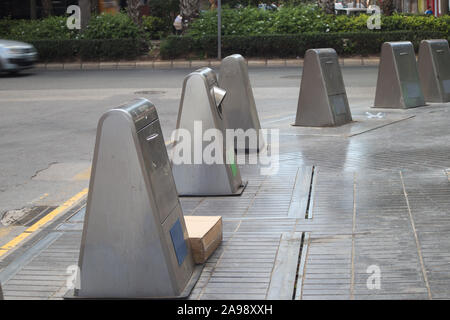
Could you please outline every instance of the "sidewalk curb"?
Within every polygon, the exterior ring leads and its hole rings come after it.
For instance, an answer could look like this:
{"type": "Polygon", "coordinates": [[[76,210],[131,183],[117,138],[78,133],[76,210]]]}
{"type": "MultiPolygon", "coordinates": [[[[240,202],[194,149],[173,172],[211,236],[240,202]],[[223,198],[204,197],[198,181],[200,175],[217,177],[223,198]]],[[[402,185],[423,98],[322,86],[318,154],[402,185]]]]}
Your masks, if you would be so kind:
{"type": "MultiPolygon", "coordinates": [[[[152,69],[156,70],[171,69],[186,69],[206,67],[220,67],[220,60],[154,60],[152,61],[121,61],[117,62],[113,61],[105,62],[92,62],[48,63],[38,63],[35,65],[36,69],[45,70],[96,70],[139,69],[152,69]]],[[[247,63],[249,67],[265,67],[269,68],[278,67],[302,67],[305,59],[248,59],[247,63]]],[[[339,58],[340,66],[379,66],[379,58],[373,58],[355,57],[353,58],[339,58]]]]}

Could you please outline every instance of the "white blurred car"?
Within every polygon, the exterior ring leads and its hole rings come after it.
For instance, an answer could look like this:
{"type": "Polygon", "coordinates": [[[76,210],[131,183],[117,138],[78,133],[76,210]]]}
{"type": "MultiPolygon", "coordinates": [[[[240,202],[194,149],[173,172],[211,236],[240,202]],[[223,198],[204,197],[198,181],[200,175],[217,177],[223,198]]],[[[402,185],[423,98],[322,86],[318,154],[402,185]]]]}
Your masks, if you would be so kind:
{"type": "Polygon", "coordinates": [[[0,72],[5,71],[3,72],[15,73],[21,70],[32,68],[34,64],[37,60],[38,56],[36,49],[30,44],[25,43],[21,42],[8,40],[4,40],[0,39],[0,72]]]}

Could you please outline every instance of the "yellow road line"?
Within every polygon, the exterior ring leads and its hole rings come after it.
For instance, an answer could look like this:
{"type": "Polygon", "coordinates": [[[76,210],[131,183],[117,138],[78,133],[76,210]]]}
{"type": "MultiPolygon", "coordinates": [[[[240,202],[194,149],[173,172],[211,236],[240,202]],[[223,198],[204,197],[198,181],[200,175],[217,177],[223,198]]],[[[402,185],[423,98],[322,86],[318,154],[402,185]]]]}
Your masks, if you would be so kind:
{"type": "Polygon", "coordinates": [[[80,192],[52,211],[38,221],[28,228],[22,233],[1,247],[0,248],[0,257],[2,256],[12,249],[18,246],[21,242],[27,238],[34,232],[46,224],[51,221],[61,213],[73,206],[76,203],[84,196],[87,194],[88,190],[87,187],[80,192]]]}
{"type": "Polygon", "coordinates": [[[83,180],[88,180],[90,179],[91,171],[91,167],[88,168],[80,172],[73,177],[72,180],[78,181],[83,180]]]}

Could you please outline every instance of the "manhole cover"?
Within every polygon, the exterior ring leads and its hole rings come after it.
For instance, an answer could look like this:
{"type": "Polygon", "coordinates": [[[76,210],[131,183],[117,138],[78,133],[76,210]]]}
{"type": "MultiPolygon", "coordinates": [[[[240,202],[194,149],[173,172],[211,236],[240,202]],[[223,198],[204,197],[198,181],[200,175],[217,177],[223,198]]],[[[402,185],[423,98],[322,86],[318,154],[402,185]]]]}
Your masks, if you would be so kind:
{"type": "Polygon", "coordinates": [[[139,91],[135,92],[135,94],[144,95],[152,95],[163,94],[167,92],[165,91],[149,90],[141,90],[143,91],[139,91]]]}

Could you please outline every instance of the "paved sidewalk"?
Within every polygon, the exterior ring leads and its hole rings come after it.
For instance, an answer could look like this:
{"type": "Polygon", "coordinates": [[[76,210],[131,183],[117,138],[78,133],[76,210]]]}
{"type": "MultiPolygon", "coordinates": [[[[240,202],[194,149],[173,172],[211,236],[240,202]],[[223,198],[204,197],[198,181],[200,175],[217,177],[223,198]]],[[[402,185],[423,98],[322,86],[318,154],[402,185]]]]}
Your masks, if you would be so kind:
{"type": "MultiPolygon", "coordinates": [[[[37,69],[54,70],[90,70],[113,69],[133,69],[137,68],[150,69],[164,69],[187,68],[214,67],[220,67],[220,60],[155,60],[153,61],[126,61],[104,62],[79,62],[57,63],[40,63],[36,64],[37,69]]],[[[249,67],[288,67],[303,66],[303,59],[249,59],[247,61],[249,67]]],[[[339,61],[342,66],[378,66],[379,62],[379,58],[373,57],[359,57],[355,58],[340,58],[339,61]]]]}
{"type": "MultiPolygon", "coordinates": [[[[280,128],[280,168],[276,175],[261,176],[257,166],[242,166],[242,177],[250,182],[241,197],[181,198],[185,215],[222,215],[224,224],[224,241],[205,265],[202,275],[190,298],[199,299],[433,299],[450,298],[450,187],[448,172],[450,165],[450,133],[448,127],[450,104],[432,104],[425,107],[406,110],[387,110],[384,119],[371,119],[365,115],[365,111],[378,112],[361,105],[352,109],[356,122],[337,128],[318,129],[290,127],[292,117],[280,117],[262,124],[265,128],[280,128]],[[379,271],[380,287],[367,286],[373,273],[379,271]]],[[[0,274],[4,282],[5,299],[60,299],[66,291],[67,267],[77,263],[84,212],[82,208],[69,213],[58,223],[47,229],[47,235],[20,255],[13,257],[6,278],[4,269],[0,274]]]]}

